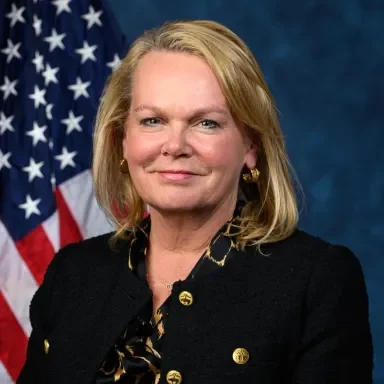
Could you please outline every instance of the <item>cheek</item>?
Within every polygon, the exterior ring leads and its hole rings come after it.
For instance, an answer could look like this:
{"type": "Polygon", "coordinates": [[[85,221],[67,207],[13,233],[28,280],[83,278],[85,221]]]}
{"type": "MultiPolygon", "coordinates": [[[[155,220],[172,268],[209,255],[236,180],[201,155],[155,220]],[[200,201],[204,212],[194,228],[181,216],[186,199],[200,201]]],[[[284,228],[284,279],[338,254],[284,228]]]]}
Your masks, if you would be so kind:
{"type": "Polygon", "coordinates": [[[244,154],[244,149],[237,137],[230,136],[226,135],[215,140],[207,140],[205,143],[200,141],[196,148],[203,162],[212,167],[213,169],[225,171],[232,169],[237,169],[243,160],[244,154]]]}
{"type": "Polygon", "coordinates": [[[149,138],[144,139],[140,136],[127,134],[123,141],[123,151],[125,159],[128,161],[130,168],[136,165],[144,165],[149,162],[156,157],[159,151],[159,145],[155,142],[149,138]]]}

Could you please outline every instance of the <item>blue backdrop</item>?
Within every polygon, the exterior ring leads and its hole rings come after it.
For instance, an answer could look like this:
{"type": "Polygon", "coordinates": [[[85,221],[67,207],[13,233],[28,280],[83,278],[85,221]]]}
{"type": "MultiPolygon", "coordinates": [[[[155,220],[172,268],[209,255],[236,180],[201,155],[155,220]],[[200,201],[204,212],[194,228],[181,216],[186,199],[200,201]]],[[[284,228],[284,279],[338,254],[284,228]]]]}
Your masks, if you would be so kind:
{"type": "Polygon", "coordinates": [[[281,112],[281,121],[291,159],[306,193],[305,209],[301,216],[301,228],[332,242],[344,244],[351,248],[361,260],[366,278],[370,300],[370,310],[375,352],[375,383],[384,384],[384,308],[382,295],[384,291],[384,260],[382,256],[384,247],[384,135],[383,131],[384,111],[384,0],[307,0],[295,1],[279,0],[241,1],[225,0],[198,0],[190,1],[168,0],[109,0],[129,43],[145,30],[169,20],[200,18],[218,20],[240,35],[250,47],[260,63],[281,112]]]}

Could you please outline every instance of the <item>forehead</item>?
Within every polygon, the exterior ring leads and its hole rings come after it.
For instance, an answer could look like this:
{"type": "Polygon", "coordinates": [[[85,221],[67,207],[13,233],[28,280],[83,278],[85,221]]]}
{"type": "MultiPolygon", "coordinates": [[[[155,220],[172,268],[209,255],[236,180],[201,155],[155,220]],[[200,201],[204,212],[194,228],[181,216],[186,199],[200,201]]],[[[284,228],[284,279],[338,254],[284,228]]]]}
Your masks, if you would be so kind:
{"type": "Polygon", "coordinates": [[[132,93],[132,104],[150,103],[163,103],[172,102],[178,104],[197,104],[201,107],[206,103],[214,103],[221,106],[226,106],[226,100],[219,83],[214,73],[205,61],[201,58],[189,54],[169,52],[150,52],[141,59],[135,72],[132,93]]]}

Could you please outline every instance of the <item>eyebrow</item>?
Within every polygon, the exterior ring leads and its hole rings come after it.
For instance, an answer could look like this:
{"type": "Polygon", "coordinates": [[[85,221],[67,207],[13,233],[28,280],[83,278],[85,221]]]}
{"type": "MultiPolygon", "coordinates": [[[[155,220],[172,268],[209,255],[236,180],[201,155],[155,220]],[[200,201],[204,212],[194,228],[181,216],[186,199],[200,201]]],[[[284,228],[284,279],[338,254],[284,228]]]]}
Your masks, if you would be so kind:
{"type": "MultiPolygon", "coordinates": [[[[216,106],[212,105],[214,106],[209,106],[197,109],[193,111],[193,118],[205,115],[209,113],[217,113],[229,118],[230,114],[227,109],[216,106]]],[[[156,113],[157,114],[164,114],[163,110],[161,108],[154,106],[143,104],[142,104],[135,108],[134,107],[134,112],[139,112],[143,110],[149,110],[156,113]]]]}

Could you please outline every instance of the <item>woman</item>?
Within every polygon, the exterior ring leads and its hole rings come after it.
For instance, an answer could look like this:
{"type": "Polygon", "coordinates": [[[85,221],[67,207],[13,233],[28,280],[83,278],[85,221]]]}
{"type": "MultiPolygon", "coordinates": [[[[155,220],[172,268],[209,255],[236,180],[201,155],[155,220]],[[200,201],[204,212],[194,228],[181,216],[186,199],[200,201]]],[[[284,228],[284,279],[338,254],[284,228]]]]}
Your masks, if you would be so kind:
{"type": "Polygon", "coordinates": [[[96,194],[101,205],[116,223],[116,232],[68,246],[61,250],[50,264],[43,283],[32,300],[30,313],[33,330],[30,338],[26,362],[18,380],[19,384],[32,383],[79,384],[98,383],[315,383],[372,383],[372,348],[366,288],[359,260],[347,247],[330,244],[297,228],[298,213],[289,164],[273,100],[258,65],[249,49],[235,34],[220,24],[209,21],[171,22],[145,33],[133,45],[121,65],[108,82],[99,108],[94,139],[94,173],[96,194]]]}

